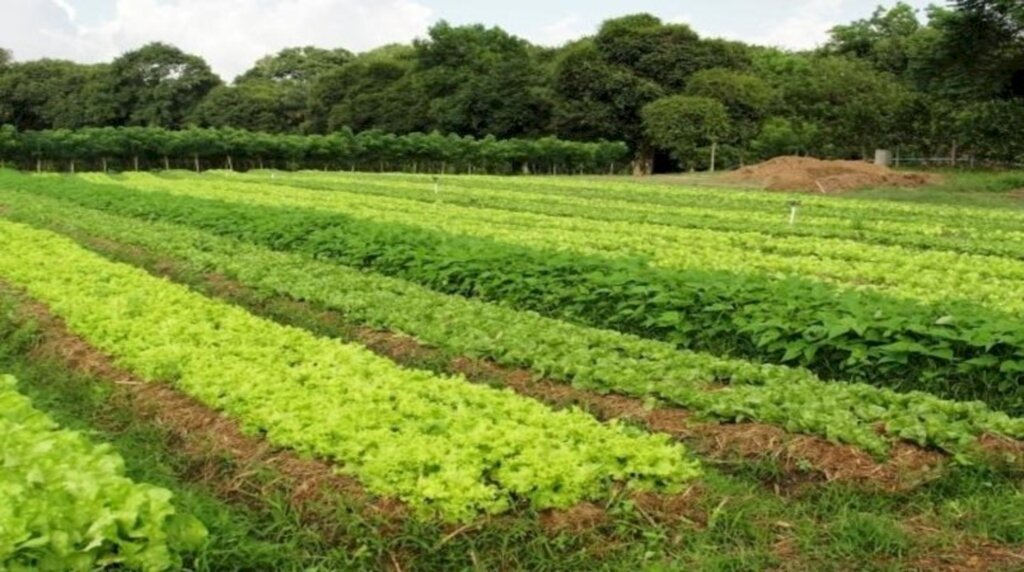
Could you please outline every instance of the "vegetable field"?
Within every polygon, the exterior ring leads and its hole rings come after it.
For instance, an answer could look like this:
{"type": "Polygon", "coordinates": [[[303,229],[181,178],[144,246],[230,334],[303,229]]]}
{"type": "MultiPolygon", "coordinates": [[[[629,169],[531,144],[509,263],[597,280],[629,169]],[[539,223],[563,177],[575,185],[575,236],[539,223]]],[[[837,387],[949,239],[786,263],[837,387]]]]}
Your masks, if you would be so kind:
{"type": "Polygon", "coordinates": [[[52,175],[0,171],[0,373],[0,422],[5,438],[0,457],[0,569],[385,570],[1012,570],[1024,567],[1024,210],[850,197],[809,196],[637,183],[610,178],[453,176],[265,171],[52,175]]]}

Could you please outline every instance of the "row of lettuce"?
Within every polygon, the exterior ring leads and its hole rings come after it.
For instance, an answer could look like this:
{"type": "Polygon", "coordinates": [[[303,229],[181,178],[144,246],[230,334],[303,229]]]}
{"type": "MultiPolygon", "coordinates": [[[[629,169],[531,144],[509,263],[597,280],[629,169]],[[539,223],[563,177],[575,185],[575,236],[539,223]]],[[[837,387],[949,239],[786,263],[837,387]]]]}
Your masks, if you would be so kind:
{"type": "Polygon", "coordinates": [[[641,259],[589,256],[569,251],[556,251],[312,209],[229,202],[153,191],[142,193],[70,179],[29,181],[11,186],[36,185],[32,194],[51,196],[116,214],[178,223],[281,251],[290,251],[407,280],[443,293],[477,298],[584,325],[620,331],[690,349],[762,361],[807,367],[822,378],[861,381],[902,391],[923,390],[952,400],[978,400],[1015,415],[1024,409],[1024,335],[1015,316],[963,300],[926,303],[871,292],[843,289],[798,277],[767,276],[763,273],[653,267],[641,259]]]}
{"type": "MultiPolygon", "coordinates": [[[[851,219],[860,219],[864,222],[903,222],[912,234],[926,233],[927,227],[953,222],[968,227],[977,227],[991,224],[998,228],[1017,229],[1024,215],[1018,211],[986,206],[982,203],[977,206],[908,200],[879,200],[856,195],[825,196],[817,194],[766,192],[755,189],[730,189],[726,192],[711,186],[682,186],[677,183],[626,179],[593,179],[566,177],[552,178],[512,178],[494,176],[444,177],[441,182],[450,189],[497,192],[513,196],[534,194],[574,201],[582,207],[607,206],[611,203],[628,204],[635,210],[654,214],[665,207],[676,208],[701,207],[710,215],[774,213],[787,208],[794,199],[799,200],[802,212],[806,210],[814,216],[846,221],[845,227],[835,229],[839,234],[856,230],[851,219]]],[[[380,181],[380,175],[360,173],[323,173],[316,170],[292,173],[276,173],[286,180],[298,179],[318,182],[358,179],[380,181]]],[[[388,174],[386,179],[422,185],[425,178],[414,174],[388,174]]],[[[249,173],[232,173],[239,178],[264,178],[272,173],[254,171],[249,173]]],[[[1024,174],[1008,175],[1007,185],[1024,184],[1024,174]]],[[[780,229],[783,233],[800,233],[800,227],[780,229]]],[[[984,189],[985,175],[979,174],[977,188],[984,189]]],[[[905,198],[912,199],[918,195],[908,194],[905,198]]]]}
{"type": "MultiPolygon", "coordinates": [[[[481,197],[481,202],[453,205],[447,195],[441,200],[432,193],[413,192],[432,204],[426,208],[419,199],[378,194],[374,183],[351,185],[328,193],[266,183],[262,180],[236,176],[227,181],[188,178],[188,183],[145,175],[117,181],[136,190],[161,190],[210,198],[275,205],[282,204],[345,212],[363,217],[520,243],[541,248],[567,249],[595,255],[642,258],[659,267],[726,270],[740,268],[776,275],[796,275],[852,288],[878,290],[896,296],[932,301],[954,298],[971,299],[1001,310],[1024,312],[1024,261],[984,255],[871,244],[850,240],[774,235],[742,230],[719,231],[701,228],[699,222],[705,209],[662,214],[697,223],[697,228],[623,221],[596,221],[568,213],[563,216],[518,211],[514,206],[495,208],[493,199],[481,197]],[[238,184],[238,178],[250,184],[238,184]]],[[[782,214],[775,225],[788,226],[782,214]]],[[[466,198],[458,191],[455,202],[466,198]]]]}
{"type": "MultiPolygon", "coordinates": [[[[819,197],[815,196],[754,192],[731,192],[609,180],[599,181],[570,178],[553,179],[480,177],[447,177],[438,181],[439,195],[434,195],[434,181],[430,177],[398,174],[330,173],[309,172],[281,173],[255,171],[248,173],[213,172],[209,174],[226,181],[285,184],[297,188],[354,192],[424,201],[442,199],[447,203],[605,221],[639,223],[723,231],[759,232],[772,236],[799,236],[848,239],[869,243],[920,248],[936,248],[957,252],[1013,256],[1019,259],[1024,252],[1024,214],[1004,209],[961,207],[819,197]],[[790,202],[799,202],[795,224],[789,224],[790,202]]],[[[167,175],[182,178],[182,172],[167,175]]]]}
{"type": "Polygon", "coordinates": [[[238,420],[249,431],[260,433],[273,444],[336,461],[342,471],[357,477],[370,492],[400,499],[420,514],[454,521],[471,519],[482,513],[499,513],[525,501],[537,508],[567,507],[584,499],[609,498],[620,485],[635,490],[675,491],[700,473],[697,464],[665,436],[649,435],[622,424],[602,424],[577,409],[554,411],[516,394],[422,371],[404,369],[361,348],[260,319],[236,307],[195,294],[187,288],[151,277],[144,271],[109,261],[62,237],[16,223],[0,221],[0,238],[7,248],[0,260],[0,276],[45,304],[77,334],[143,380],[166,382],[238,420]]]}
{"type": "Polygon", "coordinates": [[[177,513],[167,490],[126,478],[123,460],[106,445],[95,445],[81,433],[62,429],[18,392],[16,380],[10,376],[0,376],[0,433],[3,443],[0,449],[0,569],[16,571],[37,570],[47,572],[87,571],[105,567],[158,571],[181,566],[179,553],[200,548],[206,533],[204,527],[192,517],[177,513]]]}
{"type": "Polygon", "coordinates": [[[9,192],[1,196],[8,207],[5,216],[83,240],[94,239],[140,248],[160,261],[175,260],[196,274],[219,273],[244,284],[258,293],[304,300],[321,308],[338,311],[358,323],[405,333],[455,355],[483,357],[511,366],[528,368],[540,376],[564,380],[578,387],[657,399],[690,409],[710,420],[735,421],[756,420],[858,446],[882,457],[894,442],[901,439],[946,450],[965,462],[978,459],[977,439],[985,433],[1024,438],[1024,421],[992,410],[979,403],[953,402],[920,392],[901,393],[861,383],[827,384],[805,369],[758,364],[678,349],[671,344],[615,331],[584,326],[462,296],[445,294],[404,280],[387,277],[293,252],[278,252],[241,240],[170,223],[117,216],[37,194],[9,192]]]}

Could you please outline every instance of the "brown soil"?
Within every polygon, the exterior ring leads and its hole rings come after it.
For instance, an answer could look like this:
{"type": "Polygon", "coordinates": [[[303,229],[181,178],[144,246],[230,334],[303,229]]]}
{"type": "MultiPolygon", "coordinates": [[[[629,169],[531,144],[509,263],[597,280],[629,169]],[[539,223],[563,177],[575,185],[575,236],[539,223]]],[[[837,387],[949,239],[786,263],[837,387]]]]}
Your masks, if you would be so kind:
{"type": "Polygon", "coordinates": [[[566,510],[558,511],[552,510],[543,511],[540,516],[540,523],[544,529],[556,534],[563,533],[579,534],[595,528],[607,522],[608,514],[604,507],[586,501],[566,510]]]}
{"type": "Polygon", "coordinates": [[[1004,572],[1024,570],[1024,554],[1019,550],[1013,550],[1003,546],[982,541],[961,544],[953,550],[945,551],[909,564],[908,569],[925,571],[958,572],[1004,572]]]}
{"type": "Polygon", "coordinates": [[[723,175],[722,179],[729,182],[760,185],[767,190],[833,193],[863,188],[888,186],[903,187],[916,187],[936,182],[939,178],[929,174],[899,171],[860,161],[822,160],[808,157],[782,156],[723,175]]]}
{"type": "Polygon", "coordinates": [[[766,461],[774,463],[781,473],[780,484],[791,485],[817,480],[854,483],[878,490],[893,491],[910,489],[939,475],[945,461],[943,454],[903,443],[895,445],[889,459],[882,463],[856,447],[836,444],[819,437],[789,433],[776,426],[757,423],[722,424],[696,421],[687,410],[671,407],[651,408],[640,399],[613,394],[603,395],[550,380],[535,380],[528,370],[506,368],[488,361],[456,358],[449,368],[472,379],[499,379],[517,392],[557,406],[581,406],[603,420],[620,419],[642,424],[652,431],[669,434],[684,441],[702,455],[724,462],[741,461],[766,461]]]}
{"type": "MultiPolygon", "coordinates": [[[[999,544],[978,536],[963,533],[957,535],[949,546],[943,546],[907,562],[906,569],[933,572],[995,572],[1024,570],[1024,549],[999,544]]],[[[917,538],[927,538],[940,534],[941,524],[928,522],[927,517],[909,519],[903,523],[903,529],[907,535],[917,538]]]]}
{"type": "Polygon", "coordinates": [[[987,463],[993,466],[1019,471],[1024,465],[1024,442],[999,435],[987,434],[978,439],[978,443],[987,463]]]}

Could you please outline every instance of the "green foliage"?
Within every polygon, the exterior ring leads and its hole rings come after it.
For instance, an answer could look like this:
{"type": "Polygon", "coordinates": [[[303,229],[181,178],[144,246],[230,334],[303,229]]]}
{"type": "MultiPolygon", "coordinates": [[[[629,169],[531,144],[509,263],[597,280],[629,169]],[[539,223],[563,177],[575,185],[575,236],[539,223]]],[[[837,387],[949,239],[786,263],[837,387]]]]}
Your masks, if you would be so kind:
{"type": "Polygon", "coordinates": [[[834,26],[830,31],[830,39],[822,50],[828,54],[845,55],[870,61],[877,69],[899,74],[906,71],[910,57],[908,43],[914,42],[914,36],[922,30],[922,26],[917,17],[917,11],[911,6],[903,2],[898,2],[890,8],[878,7],[870,18],[858,20],[847,25],[834,26]]]}
{"type": "Polygon", "coordinates": [[[255,132],[270,133],[282,133],[293,132],[305,122],[306,97],[303,92],[291,86],[268,80],[249,80],[236,86],[220,86],[213,88],[191,113],[191,118],[194,123],[203,127],[226,128],[231,127],[255,132]]]}
{"type": "Polygon", "coordinates": [[[84,571],[116,566],[134,570],[163,570],[182,565],[179,552],[200,548],[207,533],[203,525],[192,517],[177,514],[167,490],[134,482],[124,476],[124,462],[109,446],[92,444],[80,433],[60,429],[45,415],[33,408],[29,400],[17,392],[15,379],[0,375],[0,432],[4,439],[0,460],[0,564],[5,570],[84,571]]]}
{"type": "Polygon", "coordinates": [[[642,112],[644,129],[650,141],[657,147],[671,151],[673,157],[686,167],[695,167],[698,148],[714,145],[728,136],[732,127],[727,109],[720,101],[708,97],[679,95],[660,99],[644,107],[642,112]]]}
{"type": "MultiPolygon", "coordinates": [[[[556,136],[563,139],[624,141],[633,155],[633,172],[643,174],[664,163],[643,127],[642,108],[658,99],[681,95],[711,97],[725,104],[733,124],[731,138],[720,142],[722,160],[728,167],[792,150],[829,158],[870,158],[875,147],[900,147],[904,156],[945,157],[969,146],[973,157],[1003,164],[1020,162],[1020,152],[1007,153],[1001,131],[955,129],[955,114],[962,108],[990,102],[1017,102],[1024,94],[1024,46],[1020,9],[1013,0],[963,0],[927,8],[927,20],[906,2],[875,10],[869,17],[832,28],[828,42],[817,51],[791,52],[702,37],[686,24],[667,23],[649,14],[632,14],[604,21],[595,34],[556,48],[538,47],[499,28],[438,22],[425,37],[405,45],[388,45],[356,56],[343,49],[292,47],[262,58],[230,85],[224,86],[202,59],[158,42],[123,55],[110,64],[84,65],[60,61],[8,62],[0,55],[0,121],[27,130],[134,125],[180,129],[190,126],[234,128],[273,133],[329,135],[337,131],[430,132],[480,139],[556,136]],[[805,135],[797,145],[780,133],[781,120],[805,135]],[[764,119],[777,118],[770,133],[759,136],[764,119]]],[[[698,149],[686,164],[705,163],[709,150],[698,149]]]]}
{"type": "Polygon", "coordinates": [[[265,435],[269,442],[342,462],[343,471],[357,476],[371,492],[400,498],[422,515],[436,515],[449,520],[469,520],[481,513],[502,513],[524,499],[537,508],[568,507],[584,499],[608,499],[621,484],[632,490],[678,491],[683,483],[699,474],[699,466],[664,436],[647,435],[620,424],[603,425],[579,410],[552,411],[537,402],[455,378],[433,376],[427,372],[404,369],[361,348],[261,320],[232,305],[211,300],[133,268],[111,263],[63,238],[9,222],[0,224],[0,235],[19,254],[0,259],[0,274],[49,306],[74,331],[145,380],[169,382],[195,398],[238,419],[247,430],[265,435]],[[53,256],[61,257],[60,272],[42,263],[53,256]]]}
{"type": "Polygon", "coordinates": [[[327,50],[313,46],[285,48],[274,55],[269,55],[260,59],[237,80],[239,85],[252,81],[260,82],[269,81],[280,83],[311,84],[324,75],[348,63],[353,57],[352,53],[342,49],[327,50]]]}
{"type": "Polygon", "coordinates": [[[896,132],[894,118],[907,96],[906,89],[893,76],[876,70],[868,63],[835,56],[806,57],[778,52],[764,51],[755,58],[755,72],[778,92],[780,105],[773,115],[795,119],[813,126],[818,135],[811,152],[816,155],[836,157],[864,157],[876,148],[891,143],[896,132]]]}
{"type": "MultiPolygon", "coordinates": [[[[261,168],[272,165],[287,169],[309,166],[320,168],[379,170],[389,169],[447,173],[465,171],[511,174],[536,171],[556,171],[601,173],[614,172],[624,165],[629,150],[618,142],[572,142],[549,137],[532,140],[459,137],[452,135],[413,133],[401,136],[372,131],[355,134],[345,129],[326,136],[258,133],[231,128],[210,129],[195,128],[173,131],[157,128],[127,127],[123,128],[87,128],[73,132],[58,130],[16,133],[5,127],[0,142],[0,156],[25,165],[30,158],[32,169],[38,168],[40,161],[56,162],[56,170],[64,170],[65,162],[78,161],[78,170],[100,169],[107,171],[110,161],[120,161],[119,168],[136,171],[142,167],[170,169],[172,165],[198,171],[211,165],[233,168],[261,168]]],[[[254,115],[252,119],[259,122],[262,116],[254,115]]]]}
{"type": "Polygon", "coordinates": [[[1024,96],[1024,14],[1020,3],[1009,0],[958,0],[953,10],[936,14],[934,27],[939,31],[929,63],[929,70],[940,86],[949,93],[972,99],[1015,99],[1024,96]]]}
{"type": "Polygon", "coordinates": [[[750,143],[751,150],[759,156],[764,157],[770,157],[786,155],[808,155],[818,139],[818,129],[815,123],[781,117],[772,117],[765,120],[758,134],[750,143]]]}
{"type": "Polygon", "coordinates": [[[415,65],[415,50],[406,46],[386,46],[357,56],[347,64],[319,77],[310,88],[309,107],[309,119],[304,127],[307,131],[321,133],[345,129],[356,131],[378,130],[394,133],[406,133],[428,129],[426,99],[422,97],[411,73],[415,65]]]}
{"type": "Polygon", "coordinates": [[[607,137],[626,141],[636,153],[634,168],[637,173],[649,172],[653,163],[651,142],[643,126],[642,108],[655,100],[680,91],[695,71],[712,68],[740,68],[749,64],[745,48],[719,40],[703,40],[686,25],[662,23],[658,18],[647,14],[637,14],[605,21],[595,37],[567,46],[557,60],[554,70],[554,90],[560,97],[556,102],[554,119],[557,130],[575,137],[607,137]]]}
{"type": "Polygon", "coordinates": [[[758,133],[761,122],[775,103],[775,93],[762,79],[751,74],[720,68],[697,71],[689,80],[686,90],[687,95],[712,98],[722,103],[728,111],[730,118],[736,127],[736,137],[741,142],[747,142],[758,133]]]}
{"type": "Polygon", "coordinates": [[[476,136],[515,137],[540,134],[541,126],[547,123],[548,105],[541,93],[543,78],[528,48],[528,43],[497,28],[486,28],[480,25],[456,27],[442,21],[431,28],[427,38],[414,43],[416,54],[416,85],[430,102],[427,113],[430,126],[441,131],[476,136]]]}
{"type": "MultiPolygon", "coordinates": [[[[591,181],[453,177],[443,180],[444,193],[435,194],[432,177],[392,174],[385,179],[375,175],[306,173],[295,175],[255,173],[243,176],[225,172],[216,177],[191,177],[187,188],[172,179],[147,175],[124,175],[116,179],[86,175],[92,181],[146,191],[154,190],[232,201],[346,212],[362,217],[448,232],[488,238],[544,249],[568,250],[588,254],[642,259],[657,267],[734,271],[738,266],[773,275],[792,275],[855,290],[869,290],[924,301],[971,300],[1002,312],[1024,312],[1024,238],[1016,231],[1023,222],[1019,212],[944,206],[919,206],[855,200],[836,202],[834,197],[803,196],[798,224],[788,224],[790,195],[726,192],[645,186],[624,182],[597,184],[591,181]],[[515,224],[498,226],[493,222],[511,217],[515,224]],[[434,217],[421,216],[427,202],[434,217]],[[286,178],[289,189],[271,184],[286,178]]],[[[976,183],[995,191],[1019,188],[1020,173],[961,175],[934,189],[957,189],[976,183]]]]}
{"type": "Polygon", "coordinates": [[[990,101],[974,104],[963,109],[956,115],[957,129],[967,151],[973,153],[975,157],[1009,163],[1015,162],[1024,156],[1024,140],[1018,135],[1024,131],[1024,104],[1019,101],[990,101]]]}
{"type": "Polygon", "coordinates": [[[587,255],[569,251],[558,252],[466,236],[458,236],[408,225],[367,220],[337,213],[290,207],[276,208],[148,192],[140,194],[98,187],[80,188],[70,195],[48,181],[34,192],[63,197],[83,205],[128,215],[151,217],[191,225],[220,234],[253,241],[277,250],[293,250],[413,281],[442,292],[483,298],[558,318],[662,340],[685,347],[808,367],[823,377],[864,381],[902,390],[923,389],[951,399],[977,399],[1014,413],[1022,410],[1024,398],[1018,389],[1024,345],[1015,317],[962,299],[929,303],[840,288],[795,276],[782,277],[725,270],[657,268],[640,259],[587,255]]]}
{"type": "Polygon", "coordinates": [[[172,46],[160,43],[152,43],[136,50],[123,54],[111,63],[109,91],[117,103],[120,124],[154,127],[179,128],[184,126],[188,117],[206,94],[222,82],[201,58],[187,54],[172,46]]]}
{"type": "Polygon", "coordinates": [[[663,89],[654,82],[634,74],[628,70],[608,63],[592,41],[586,40],[565,48],[555,65],[554,78],[554,91],[560,96],[558,106],[555,111],[555,124],[558,131],[574,138],[621,138],[634,146],[640,145],[644,140],[640,118],[640,112],[643,106],[663,95],[663,89]]]}
{"type": "Polygon", "coordinates": [[[212,271],[232,277],[257,291],[304,300],[341,313],[349,320],[406,333],[457,356],[483,357],[515,367],[527,367],[542,376],[568,380],[578,387],[661,399],[711,417],[728,421],[758,420],[852,444],[877,454],[884,454],[891,438],[903,438],[948,450],[968,460],[975,437],[983,433],[1013,431],[1013,424],[978,406],[946,403],[925,394],[902,395],[860,384],[826,384],[803,370],[746,362],[679,350],[667,344],[610,331],[579,326],[500,306],[437,293],[416,285],[286,253],[279,253],[184,227],[120,218],[39,197],[4,195],[11,217],[69,232],[140,246],[159,260],[180,259],[200,275],[212,271]],[[708,383],[725,383],[729,386],[711,392],[708,383]],[[879,423],[886,425],[885,436],[875,431],[879,423]]]}
{"type": "Polygon", "coordinates": [[[82,65],[64,61],[50,60],[37,60],[0,67],[0,123],[9,123],[22,130],[54,128],[75,128],[110,124],[116,121],[117,115],[116,105],[107,85],[110,71],[110,65],[82,65]]]}

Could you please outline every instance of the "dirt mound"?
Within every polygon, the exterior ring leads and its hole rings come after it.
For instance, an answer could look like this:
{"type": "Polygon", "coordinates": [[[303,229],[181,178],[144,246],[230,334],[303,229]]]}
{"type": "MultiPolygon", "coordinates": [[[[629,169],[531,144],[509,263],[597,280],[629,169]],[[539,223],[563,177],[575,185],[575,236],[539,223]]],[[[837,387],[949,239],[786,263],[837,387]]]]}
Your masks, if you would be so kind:
{"type": "Polygon", "coordinates": [[[768,190],[802,191],[832,193],[862,188],[884,186],[913,187],[935,182],[937,177],[925,173],[903,172],[860,161],[822,160],[808,157],[782,156],[726,174],[724,179],[738,183],[757,184],[768,190]]]}

